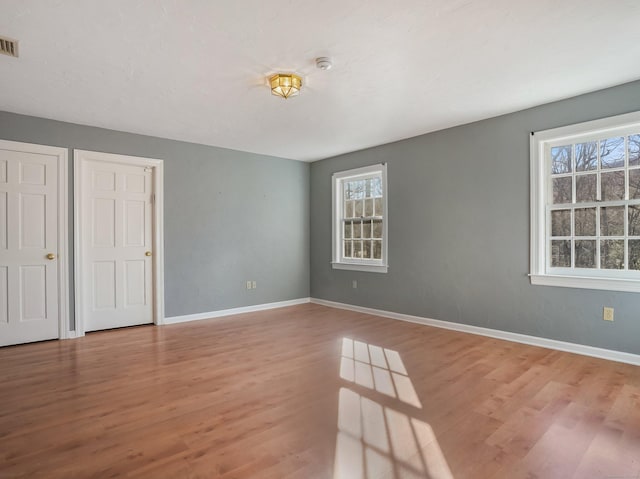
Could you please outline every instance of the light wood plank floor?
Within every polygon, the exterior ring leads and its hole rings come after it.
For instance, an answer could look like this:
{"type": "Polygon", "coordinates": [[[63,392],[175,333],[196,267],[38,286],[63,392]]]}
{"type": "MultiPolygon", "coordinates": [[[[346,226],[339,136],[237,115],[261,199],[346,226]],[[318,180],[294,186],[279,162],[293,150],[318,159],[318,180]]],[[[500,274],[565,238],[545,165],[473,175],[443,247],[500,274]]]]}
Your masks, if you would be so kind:
{"type": "Polygon", "coordinates": [[[150,326],[92,333],[81,339],[0,348],[0,478],[61,478],[119,477],[182,478],[434,478],[640,478],[640,368],[606,361],[308,304],[289,308],[163,327],[150,326]]]}

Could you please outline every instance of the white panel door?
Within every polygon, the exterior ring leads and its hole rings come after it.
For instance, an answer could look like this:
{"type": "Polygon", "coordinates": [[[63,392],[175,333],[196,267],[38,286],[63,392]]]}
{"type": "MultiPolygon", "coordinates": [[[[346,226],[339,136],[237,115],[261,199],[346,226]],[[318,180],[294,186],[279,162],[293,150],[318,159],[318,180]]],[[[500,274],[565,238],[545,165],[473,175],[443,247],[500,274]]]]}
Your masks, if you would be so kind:
{"type": "Polygon", "coordinates": [[[152,168],[90,160],[83,163],[81,235],[82,267],[83,314],[85,331],[91,331],[149,323],[153,323],[153,276],[152,245],[153,197],[152,168]]]}
{"type": "Polygon", "coordinates": [[[58,158],[57,154],[45,154],[46,147],[35,145],[31,150],[28,145],[9,142],[0,142],[0,346],[59,338],[58,279],[58,158]]]}

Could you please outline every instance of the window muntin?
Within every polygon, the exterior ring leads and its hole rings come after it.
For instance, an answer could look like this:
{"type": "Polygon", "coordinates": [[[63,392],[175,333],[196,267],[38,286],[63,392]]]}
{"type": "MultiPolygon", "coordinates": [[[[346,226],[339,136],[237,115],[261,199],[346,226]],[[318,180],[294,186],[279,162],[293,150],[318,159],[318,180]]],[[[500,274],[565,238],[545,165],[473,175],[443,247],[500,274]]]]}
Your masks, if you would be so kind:
{"type": "Polygon", "coordinates": [[[640,247],[640,220],[637,215],[640,210],[640,163],[638,151],[640,147],[640,126],[637,133],[620,136],[608,136],[590,140],[562,141],[557,146],[552,141],[545,150],[545,158],[550,171],[550,187],[547,192],[547,220],[550,225],[549,243],[548,268],[552,269],[640,271],[640,258],[636,255],[640,247]]]}
{"type": "Polygon", "coordinates": [[[342,188],[343,188],[341,241],[343,246],[343,259],[367,259],[382,260],[382,228],[384,216],[382,190],[382,178],[380,173],[375,176],[342,180],[342,188]]]}
{"type": "Polygon", "coordinates": [[[534,133],[531,144],[532,216],[531,272],[532,284],[538,284],[630,291],[640,291],[640,112],[534,133]]]}
{"type": "Polygon", "coordinates": [[[334,215],[333,238],[334,245],[333,262],[334,268],[351,269],[386,272],[387,229],[386,208],[386,165],[381,164],[337,173],[333,175],[334,201],[334,215]]]}

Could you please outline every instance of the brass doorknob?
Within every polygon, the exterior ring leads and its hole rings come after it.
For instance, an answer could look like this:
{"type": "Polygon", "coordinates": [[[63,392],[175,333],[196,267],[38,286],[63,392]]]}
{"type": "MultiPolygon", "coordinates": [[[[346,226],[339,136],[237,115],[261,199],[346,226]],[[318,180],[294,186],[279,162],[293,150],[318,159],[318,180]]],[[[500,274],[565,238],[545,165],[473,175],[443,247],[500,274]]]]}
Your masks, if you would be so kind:
{"type": "Polygon", "coordinates": [[[146,251],[145,253],[145,257],[146,255],[147,257],[152,256],[152,255],[151,251],[146,251]]]}
{"type": "Polygon", "coordinates": [[[47,259],[52,260],[56,259],[55,258],[55,254],[51,253],[50,253],[46,255],[47,259]]]}

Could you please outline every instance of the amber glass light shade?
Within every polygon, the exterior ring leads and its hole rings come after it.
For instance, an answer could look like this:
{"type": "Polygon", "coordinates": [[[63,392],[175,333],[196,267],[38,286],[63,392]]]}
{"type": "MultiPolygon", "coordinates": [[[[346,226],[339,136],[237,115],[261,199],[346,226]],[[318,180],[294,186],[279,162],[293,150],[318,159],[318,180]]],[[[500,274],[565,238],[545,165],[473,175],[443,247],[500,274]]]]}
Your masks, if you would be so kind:
{"type": "Polygon", "coordinates": [[[269,78],[272,94],[285,98],[298,95],[302,86],[302,78],[294,74],[286,74],[278,73],[269,78]]]}

